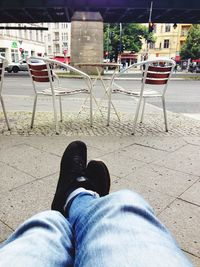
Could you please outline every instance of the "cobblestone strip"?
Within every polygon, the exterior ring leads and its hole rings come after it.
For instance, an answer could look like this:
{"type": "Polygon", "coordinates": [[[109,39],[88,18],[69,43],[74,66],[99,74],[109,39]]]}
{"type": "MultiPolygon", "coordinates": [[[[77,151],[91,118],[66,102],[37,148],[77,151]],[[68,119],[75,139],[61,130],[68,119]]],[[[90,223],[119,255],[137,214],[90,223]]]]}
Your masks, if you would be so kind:
{"type": "MultiPolygon", "coordinates": [[[[77,135],[94,136],[107,136],[111,135],[118,136],[127,136],[131,135],[133,118],[130,114],[121,114],[121,120],[119,123],[113,115],[109,128],[106,125],[106,118],[99,116],[95,116],[93,127],[90,127],[89,120],[86,113],[77,117],[77,114],[71,113],[65,113],[63,117],[63,122],[59,123],[60,135],[69,136],[77,135]]],[[[167,134],[164,130],[163,116],[160,114],[146,114],[144,123],[138,123],[136,131],[136,136],[200,136],[200,121],[185,117],[179,114],[169,113],[168,116],[169,131],[167,134]]],[[[7,131],[7,130],[3,114],[4,113],[0,112],[0,135],[20,135],[25,136],[38,135],[51,136],[56,135],[54,121],[52,113],[48,112],[37,112],[36,115],[34,128],[30,130],[31,112],[9,112],[8,115],[11,127],[11,132],[7,131]]]]}

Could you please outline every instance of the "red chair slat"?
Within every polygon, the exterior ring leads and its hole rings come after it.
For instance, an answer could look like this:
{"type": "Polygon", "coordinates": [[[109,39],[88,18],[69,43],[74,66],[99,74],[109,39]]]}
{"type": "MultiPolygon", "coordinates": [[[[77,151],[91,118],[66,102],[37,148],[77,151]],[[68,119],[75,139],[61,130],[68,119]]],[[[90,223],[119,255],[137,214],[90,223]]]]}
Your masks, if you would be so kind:
{"type": "Polygon", "coordinates": [[[157,72],[170,72],[172,68],[173,67],[165,67],[153,66],[149,66],[148,69],[148,71],[157,72]]]}
{"type": "Polygon", "coordinates": [[[157,85],[166,84],[168,80],[164,80],[150,79],[146,79],[145,82],[147,84],[152,84],[157,85]]]}
{"type": "Polygon", "coordinates": [[[47,68],[46,64],[38,65],[36,65],[28,64],[30,69],[33,70],[37,70],[35,71],[39,70],[38,71],[47,69],[47,68]]]}
{"type": "Polygon", "coordinates": [[[49,78],[47,77],[38,77],[32,76],[32,79],[37,82],[49,82],[49,78]]]}
{"type": "Polygon", "coordinates": [[[48,71],[40,71],[30,70],[30,71],[32,75],[32,76],[39,77],[44,76],[48,77],[48,71]]]}
{"type": "Polygon", "coordinates": [[[164,78],[168,78],[169,77],[169,73],[154,73],[148,72],[147,75],[148,78],[161,78],[159,79],[164,78]]]}

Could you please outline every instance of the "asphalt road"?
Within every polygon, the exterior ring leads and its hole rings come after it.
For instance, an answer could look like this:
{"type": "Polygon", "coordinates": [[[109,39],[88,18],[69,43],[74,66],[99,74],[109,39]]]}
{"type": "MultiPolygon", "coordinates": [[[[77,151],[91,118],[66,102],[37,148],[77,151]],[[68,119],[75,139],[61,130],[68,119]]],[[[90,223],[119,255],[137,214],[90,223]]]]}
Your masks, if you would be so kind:
{"type": "MultiPolygon", "coordinates": [[[[171,80],[166,94],[166,104],[167,110],[178,113],[191,114],[200,114],[200,81],[188,80],[171,80]]],[[[6,74],[5,76],[3,93],[6,95],[19,96],[29,96],[34,94],[32,84],[27,72],[22,73],[14,74],[6,74]]],[[[67,79],[63,78],[65,79],[61,79],[62,84],[66,86],[67,85],[71,88],[77,88],[81,83],[81,79],[67,79]]],[[[118,83],[128,88],[138,88],[141,83],[139,80],[129,81],[123,80],[118,83]]],[[[95,89],[95,94],[97,97],[101,97],[103,93],[102,89],[98,81],[97,87],[95,89]]],[[[120,95],[116,98],[120,100],[132,101],[131,99],[125,96],[120,95]]],[[[151,101],[152,106],[161,107],[160,101],[151,101]]],[[[45,87],[45,84],[42,86],[45,87]]]]}

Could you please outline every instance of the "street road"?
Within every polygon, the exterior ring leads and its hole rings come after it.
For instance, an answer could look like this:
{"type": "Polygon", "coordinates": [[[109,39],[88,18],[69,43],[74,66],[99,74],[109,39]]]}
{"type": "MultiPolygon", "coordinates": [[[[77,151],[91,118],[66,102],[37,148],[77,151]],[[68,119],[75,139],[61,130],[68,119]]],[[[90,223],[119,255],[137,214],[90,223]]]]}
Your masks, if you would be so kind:
{"type": "MultiPolygon", "coordinates": [[[[166,102],[167,110],[178,113],[191,114],[198,114],[200,117],[200,81],[184,80],[171,80],[166,94],[166,102]]],[[[27,72],[14,75],[10,74],[5,76],[3,94],[10,96],[18,96],[18,98],[21,96],[30,96],[34,94],[32,84],[27,72]]],[[[81,84],[81,79],[63,78],[61,81],[63,85],[67,85],[73,88],[77,88],[77,86],[81,84]]],[[[123,80],[118,83],[122,85],[129,88],[137,88],[140,86],[141,82],[138,80],[129,81],[131,80],[123,80]]],[[[132,104],[127,101],[133,101],[128,97],[120,95],[114,98],[128,104],[128,106],[132,104]]],[[[102,96],[103,91],[98,81],[97,87],[95,89],[95,94],[97,98],[102,96]]],[[[160,101],[150,101],[151,104],[156,107],[161,107],[160,101]]],[[[12,107],[14,111],[15,103],[13,100],[12,107]]],[[[45,87],[45,84],[42,85],[45,87]]]]}

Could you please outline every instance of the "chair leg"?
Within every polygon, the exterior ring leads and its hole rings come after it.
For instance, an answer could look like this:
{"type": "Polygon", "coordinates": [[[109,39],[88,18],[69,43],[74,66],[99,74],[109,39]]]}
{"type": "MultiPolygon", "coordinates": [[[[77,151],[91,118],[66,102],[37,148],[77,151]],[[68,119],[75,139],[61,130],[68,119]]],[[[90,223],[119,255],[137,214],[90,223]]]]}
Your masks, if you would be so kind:
{"type": "Polygon", "coordinates": [[[10,131],[10,127],[9,122],[5,108],[4,101],[3,102],[3,98],[4,97],[0,96],[0,100],[1,102],[4,115],[8,130],[10,131]]]}
{"type": "Polygon", "coordinates": [[[142,112],[140,122],[141,124],[143,122],[144,112],[145,108],[146,100],[144,97],[143,103],[142,112]]]}
{"type": "Polygon", "coordinates": [[[31,123],[31,128],[33,128],[34,121],[36,108],[37,100],[37,95],[35,95],[34,104],[33,105],[33,109],[31,123]]]}
{"type": "Polygon", "coordinates": [[[54,114],[55,126],[56,130],[56,134],[59,134],[58,120],[57,117],[56,104],[55,95],[52,95],[53,106],[54,114]]]}
{"type": "Polygon", "coordinates": [[[165,131],[168,132],[167,118],[166,108],[165,103],[165,99],[166,98],[162,97],[162,101],[163,109],[164,117],[165,127],[165,131]]]}
{"type": "Polygon", "coordinates": [[[93,105],[92,98],[92,94],[90,91],[90,125],[92,128],[93,124],[93,105]]]}
{"type": "Polygon", "coordinates": [[[134,135],[135,134],[136,126],[138,118],[140,108],[142,100],[142,99],[140,96],[137,106],[134,120],[133,125],[132,135],[134,135]]]}
{"type": "Polygon", "coordinates": [[[62,122],[63,121],[63,117],[62,106],[62,101],[61,96],[59,96],[59,100],[60,112],[60,121],[62,122]]]}
{"type": "Polygon", "coordinates": [[[109,126],[110,120],[111,104],[111,96],[112,92],[110,90],[108,98],[108,108],[107,121],[107,126],[109,126]]]}

